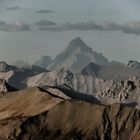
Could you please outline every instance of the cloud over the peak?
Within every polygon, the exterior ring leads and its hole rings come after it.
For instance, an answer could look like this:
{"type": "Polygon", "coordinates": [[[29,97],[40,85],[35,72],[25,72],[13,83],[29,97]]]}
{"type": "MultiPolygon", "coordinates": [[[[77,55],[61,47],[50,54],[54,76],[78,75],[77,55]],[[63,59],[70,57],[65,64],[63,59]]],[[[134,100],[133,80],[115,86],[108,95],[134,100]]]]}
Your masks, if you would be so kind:
{"type": "Polygon", "coordinates": [[[85,22],[81,23],[83,22],[75,24],[69,23],[64,23],[57,26],[50,27],[48,26],[43,26],[39,27],[40,30],[49,31],[63,31],[78,30],[83,30],[81,31],[90,30],[102,30],[102,26],[95,24],[95,22],[89,22],[83,23],[85,22]]]}
{"type": "Polygon", "coordinates": [[[108,23],[103,25],[103,29],[107,30],[116,31],[114,30],[119,30],[123,32],[124,33],[131,34],[140,35],[140,21],[132,21],[128,22],[125,24],[124,25],[115,23],[116,22],[108,23]]]}
{"type": "Polygon", "coordinates": [[[133,21],[129,22],[124,25],[123,32],[126,33],[131,34],[140,35],[140,21],[133,21]]]}
{"type": "Polygon", "coordinates": [[[128,22],[125,24],[119,24],[115,22],[107,22],[103,24],[97,24],[93,21],[89,21],[91,22],[82,22],[74,24],[70,23],[65,23],[58,25],[51,26],[47,26],[47,23],[46,26],[44,26],[45,24],[42,26],[41,24],[37,24],[41,26],[39,26],[39,30],[46,31],[69,31],[73,30],[84,31],[91,31],[95,30],[102,31],[122,31],[123,33],[130,34],[140,35],[140,21],[132,21],[128,22]]]}
{"type": "Polygon", "coordinates": [[[26,31],[30,31],[31,29],[31,25],[30,25],[26,23],[21,22],[7,23],[3,21],[0,21],[0,31],[9,32],[15,32],[26,31]]]}

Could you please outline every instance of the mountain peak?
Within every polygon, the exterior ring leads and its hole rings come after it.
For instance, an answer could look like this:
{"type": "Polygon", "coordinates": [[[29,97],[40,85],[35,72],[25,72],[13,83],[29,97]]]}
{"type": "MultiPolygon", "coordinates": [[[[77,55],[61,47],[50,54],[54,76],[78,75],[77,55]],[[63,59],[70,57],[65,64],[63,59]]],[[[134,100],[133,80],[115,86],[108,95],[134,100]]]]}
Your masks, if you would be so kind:
{"type": "Polygon", "coordinates": [[[70,43],[78,43],[85,44],[81,38],[79,37],[77,37],[73,39],[70,43]]]}
{"type": "Polygon", "coordinates": [[[78,37],[74,38],[74,39],[70,41],[69,46],[71,45],[72,46],[78,46],[76,47],[81,46],[86,46],[86,45],[83,40],[79,37],[78,37]]]}
{"type": "Polygon", "coordinates": [[[85,42],[79,37],[74,38],[71,42],[70,40],[70,42],[67,48],[66,47],[66,52],[72,52],[78,49],[79,49],[84,52],[93,52],[93,50],[85,44],[85,42]]]}
{"type": "Polygon", "coordinates": [[[48,69],[52,70],[53,69],[64,68],[71,71],[75,73],[78,72],[82,71],[80,70],[82,69],[90,63],[92,62],[98,64],[103,65],[107,65],[109,63],[107,58],[106,58],[101,54],[93,51],[92,48],[88,47],[83,41],[80,37],[76,37],[76,38],[72,40],[64,51],[58,55],[56,57],[53,61],[48,67],[48,69]]]}
{"type": "Polygon", "coordinates": [[[43,56],[45,55],[41,56],[41,58],[33,64],[42,68],[45,68],[45,70],[52,61],[52,58],[49,56],[43,56]]]}
{"type": "Polygon", "coordinates": [[[128,68],[139,69],[140,69],[140,63],[138,61],[134,60],[130,60],[127,65],[128,68]]]}

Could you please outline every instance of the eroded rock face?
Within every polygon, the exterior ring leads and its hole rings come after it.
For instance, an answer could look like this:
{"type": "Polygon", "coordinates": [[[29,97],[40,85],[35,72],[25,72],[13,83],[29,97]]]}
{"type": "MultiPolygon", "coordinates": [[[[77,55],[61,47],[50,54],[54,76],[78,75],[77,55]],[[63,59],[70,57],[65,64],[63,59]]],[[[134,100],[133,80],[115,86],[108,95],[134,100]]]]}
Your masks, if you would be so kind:
{"type": "Polygon", "coordinates": [[[48,85],[51,86],[67,86],[71,88],[77,92],[83,93],[83,94],[95,96],[99,100],[103,103],[105,104],[120,103],[131,104],[135,104],[136,107],[138,103],[139,105],[140,103],[140,80],[135,77],[133,77],[127,80],[116,82],[115,82],[112,80],[105,80],[98,78],[97,78],[93,75],[86,75],[78,74],[74,74],[69,71],[64,71],[66,70],[62,69],[58,71],[52,71],[47,73],[43,73],[39,75],[33,77],[29,79],[27,83],[29,87],[30,86],[39,86],[44,87],[48,85]]]}
{"type": "Polygon", "coordinates": [[[90,104],[83,102],[77,101],[73,101],[69,100],[71,101],[65,101],[58,104],[47,112],[44,113],[28,119],[24,121],[20,124],[20,127],[16,127],[14,131],[15,132],[11,134],[10,138],[13,138],[13,140],[30,140],[28,139],[37,140],[92,140],[126,140],[124,139],[131,140],[139,140],[140,138],[140,111],[138,110],[123,106],[118,104],[110,106],[96,105],[90,104]]]}
{"type": "Polygon", "coordinates": [[[124,103],[128,104],[131,103],[136,104],[134,105],[140,104],[140,81],[134,77],[131,79],[115,83],[111,82],[113,83],[111,84],[103,90],[98,92],[97,92],[95,96],[99,99],[106,104],[119,103],[124,103]]]}
{"type": "Polygon", "coordinates": [[[15,91],[18,90],[8,84],[6,80],[4,79],[0,79],[0,93],[4,93],[12,91],[15,91]]]}

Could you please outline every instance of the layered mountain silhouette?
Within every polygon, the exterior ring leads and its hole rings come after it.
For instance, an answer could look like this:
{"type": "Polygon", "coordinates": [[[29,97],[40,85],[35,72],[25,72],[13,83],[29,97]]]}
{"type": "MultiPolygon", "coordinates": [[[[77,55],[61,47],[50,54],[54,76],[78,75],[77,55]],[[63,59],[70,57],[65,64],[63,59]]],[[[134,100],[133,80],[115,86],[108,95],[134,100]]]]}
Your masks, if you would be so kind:
{"type": "Polygon", "coordinates": [[[84,75],[94,75],[96,77],[101,78],[106,80],[110,80],[119,81],[129,79],[129,78],[134,76],[138,78],[140,78],[140,71],[138,63],[139,62],[135,63],[135,61],[130,61],[132,62],[128,62],[128,64],[126,66],[120,63],[116,63],[106,66],[100,65],[93,63],[88,64],[88,65],[81,70],[81,74],[84,75]]]}
{"type": "Polygon", "coordinates": [[[43,56],[32,65],[40,66],[38,67],[45,68],[45,70],[52,61],[52,58],[49,56],[43,56]]]}
{"type": "Polygon", "coordinates": [[[1,61],[0,64],[0,72],[6,72],[11,70],[15,70],[17,68],[14,66],[10,65],[3,61],[1,61]]]}
{"type": "Polygon", "coordinates": [[[100,53],[95,52],[83,42],[81,38],[78,37],[72,40],[64,51],[56,56],[56,57],[49,66],[48,69],[57,69],[64,68],[73,72],[78,72],[88,64],[91,62],[93,62],[97,64],[106,65],[110,64],[109,63],[108,59],[105,57],[100,53]]]}
{"type": "Polygon", "coordinates": [[[18,68],[26,68],[31,66],[26,62],[25,62],[22,60],[17,60],[13,65],[18,68]]]}

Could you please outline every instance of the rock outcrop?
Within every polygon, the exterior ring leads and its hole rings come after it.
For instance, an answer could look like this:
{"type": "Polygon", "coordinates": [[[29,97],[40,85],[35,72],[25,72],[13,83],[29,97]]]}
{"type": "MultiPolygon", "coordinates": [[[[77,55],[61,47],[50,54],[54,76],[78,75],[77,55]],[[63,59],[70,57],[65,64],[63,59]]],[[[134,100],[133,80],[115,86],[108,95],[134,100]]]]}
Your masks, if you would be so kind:
{"type": "Polygon", "coordinates": [[[14,91],[18,90],[17,89],[9,85],[5,79],[0,79],[0,93],[4,94],[8,92],[14,91]]]}
{"type": "Polygon", "coordinates": [[[128,62],[127,67],[129,68],[136,69],[140,69],[140,63],[138,61],[132,60],[128,62]]]}
{"type": "Polygon", "coordinates": [[[10,65],[9,66],[6,62],[2,61],[0,63],[0,72],[9,72],[7,71],[18,69],[15,67],[10,65]]]}

